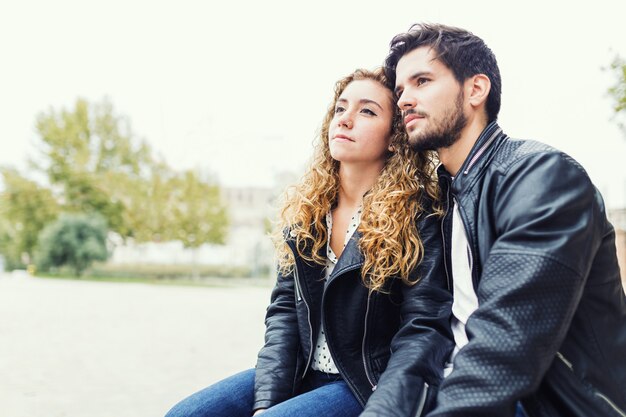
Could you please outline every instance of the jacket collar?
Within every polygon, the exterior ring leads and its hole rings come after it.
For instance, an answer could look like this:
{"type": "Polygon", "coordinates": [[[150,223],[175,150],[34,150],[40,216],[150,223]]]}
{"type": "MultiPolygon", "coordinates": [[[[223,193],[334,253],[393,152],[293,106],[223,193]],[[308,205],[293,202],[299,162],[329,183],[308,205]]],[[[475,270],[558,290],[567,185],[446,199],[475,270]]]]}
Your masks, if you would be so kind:
{"type": "MultiPolygon", "coordinates": [[[[361,234],[357,229],[349,240],[341,254],[330,278],[331,279],[347,270],[359,267],[364,263],[364,257],[359,248],[359,241],[361,237],[361,234]]],[[[309,269],[321,269],[323,266],[316,265],[303,261],[297,254],[295,242],[294,238],[290,235],[286,236],[287,242],[294,253],[295,257],[297,263],[301,263],[301,266],[305,266],[309,269]]],[[[325,256],[326,248],[325,245],[320,251],[320,256],[325,256]]]]}
{"type": "Polygon", "coordinates": [[[330,281],[336,276],[344,272],[344,271],[362,266],[364,261],[364,257],[359,248],[358,244],[361,237],[361,234],[357,229],[351,237],[338,260],[338,261],[328,281],[330,281]]]}
{"type": "Polygon", "coordinates": [[[481,171],[482,167],[488,162],[490,153],[494,149],[494,145],[503,134],[502,129],[495,120],[486,126],[479,136],[462,165],[457,174],[453,180],[450,174],[447,172],[442,163],[438,168],[438,174],[440,178],[446,178],[451,181],[453,190],[456,191],[463,189],[464,184],[478,172],[481,171]]]}

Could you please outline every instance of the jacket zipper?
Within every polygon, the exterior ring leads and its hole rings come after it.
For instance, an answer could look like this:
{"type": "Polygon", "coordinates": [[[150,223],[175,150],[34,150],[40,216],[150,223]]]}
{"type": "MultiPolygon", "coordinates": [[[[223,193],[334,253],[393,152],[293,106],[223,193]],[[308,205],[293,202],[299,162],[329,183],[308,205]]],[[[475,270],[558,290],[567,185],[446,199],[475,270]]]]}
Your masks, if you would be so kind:
{"type": "Polygon", "coordinates": [[[366,309],[365,318],[364,333],[362,341],[362,357],[365,373],[368,380],[372,388],[372,392],[376,390],[377,386],[373,381],[373,379],[369,373],[366,359],[365,350],[367,331],[368,317],[370,305],[370,300],[372,292],[371,289],[368,293],[366,309]]]}
{"type": "Polygon", "coordinates": [[[451,184],[448,184],[446,199],[447,206],[447,212],[441,222],[441,232],[443,244],[443,259],[444,267],[446,275],[448,290],[450,291],[452,290],[450,280],[447,262],[446,253],[446,237],[444,229],[445,218],[449,212],[450,207],[449,206],[449,202],[450,188],[451,184]]]}
{"type": "Polygon", "coordinates": [[[428,391],[429,387],[428,383],[424,382],[423,389],[419,400],[417,409],[415,415],[415,417],[419,417],[421,416],[424,409],[428,391]]]}
{"type": "MultiPolygon", "coordinates": [[[[600,392],[594,387],[593,390],[594,395],[599,398],[605,402],[616,412],[622,417],[626,417],[626,413],[622,410],[606,396],[600,392]]],[[[573,372],[574,371],[572,363],[568,360],[559,352],[557,352],[556,357],[563,363],[573,372]]]]}
{"type": "Polygon", "coordinates": [[[305,364],[304,370],[301,379],[304,379],[309,367],[312,358],[313,350],[313,330],[311,322],[311,311],[306,298],[302,297],[299,290],[300,286],[299,283],[299,279],[297,262],[295,262],[297,258],[295,251],[291,245],[289,246],[294,255],[294,283],[299,298],[297,299],[303,301],[306,307],[307,311],[307,321],[309,326],[310,342],[310,350],[309,355],[305,364]]]}
{"type": "Polygon", "coordinates": [[[297,300],[297,301],[301,301],[302,299],[301,293],[299,287],[297,269],[297,268],[294,264],[294,283],[295,293],[297,300]]]}
{"type": "MultiPolygon", "coordinates": [[[[301,298],[307,309],[307,316],[310,333],[310,349],[309,356],[305,365],[304,371],[301,378],[304,379],[310,366],[313,352],[313,334],[311,320],[311,312],[306,297],[302,296],[301,298]]],[[[350,387],[353,393],[357,393],[358,391],[351,380],[347,379],[341,369],[339,364],[336,364],[341,376],[350,387]]],[[[335,276],[342,274],[361,267],[361,263],[344,269],[336,274],[335,276]]],[[[295,285],[299,285],[299,280],[297,262],[294,266],[294,279],[295,285]]],[[[329,281],[322,297],[322,324],[324,320],[323,311],[324,299],[324,295],[330,283],[330,276],[329,281]]],[[[295,251],[293,247],[289,245],[290,248],[294,254],[294,259],[297,259],[295,251]]],[[[331,356],[332,356],[331,343],[328,344],[331,356]]]]}
{"type": "MultiPolygon", "coordinates": [[[[359,391],[352,381],[352,380],[346,377],[345,373],[342,369],[340,364],[336,362],[335,364],[341,376],[346,383],[362,405],[366,402],[358,395],[359,391]]],[[[322,324],[325,325],[324,320],[325,318],[323,314],[324,296],[330,285],[334,279],[329,278],[329,280],[323,293],[322,298],[321,306],[322,312],[322,324]]],[[[332,275],[337,276],[361,267],[361,264],[357,264],[346,268],[339,272],[331,274],[332,275]]],[[[329,349],[329,353],[333,356],[332,347],[332,340],[327,337],[327,341],[329,349]]]]}
{"type": "Polygon", "coordinates": [[[572,363],[565,358],[560,352],[557,352],[556,355],[570,370],[571,371],[573,371],[573,367],[572,363]]]}
{"type": "Polygon", "coordinates": [[[601,393],[596,390],[597,391],[593,394],[595,395],[606,402],[609,406],[621,416],[626,417],[626,413],[623,411],[607,397],[601,393]]]}

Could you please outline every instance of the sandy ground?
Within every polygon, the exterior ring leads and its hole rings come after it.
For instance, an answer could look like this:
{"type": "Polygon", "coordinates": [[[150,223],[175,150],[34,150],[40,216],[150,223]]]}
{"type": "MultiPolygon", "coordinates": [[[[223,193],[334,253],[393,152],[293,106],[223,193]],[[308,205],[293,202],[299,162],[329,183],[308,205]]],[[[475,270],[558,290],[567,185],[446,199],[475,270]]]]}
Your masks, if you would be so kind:
{"type": "Polygon", "coordinates": [[[261,286],[218,288],[105,283],[32,278],[23,274],[0,275],[0,417],[162,417],[172,405],[184,397],[230,374],[254,366],[256,354],[262,343],[264,328],[263,320],[271,289],[271,281],[261,286]]]}

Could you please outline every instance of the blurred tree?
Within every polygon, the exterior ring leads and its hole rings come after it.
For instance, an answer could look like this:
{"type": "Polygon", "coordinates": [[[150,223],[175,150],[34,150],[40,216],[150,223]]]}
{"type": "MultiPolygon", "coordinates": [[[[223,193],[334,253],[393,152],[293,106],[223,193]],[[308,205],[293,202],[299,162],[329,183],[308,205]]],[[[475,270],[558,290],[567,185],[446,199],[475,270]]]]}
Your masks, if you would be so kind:
{"type": "Polygon", "coordinates": [[[36,126],[39,134],[44,143],[41,168],[48,176],[50,183],[62,189],[64,207],[66,211],[81,212],[98,212],[106,219],[110,229],[124,238],[131,237],[140,242],[144,241],[181,239],[187,247],[198,246],[207,242],[222,243],[227,224],[223,206],[219,203],[219,189],[210,182],[203,182],[188,173],[177,174],[165,162],[156,160],[147,144],[136,140],[127,118],[116,115],[110,102],[106,100],[91,106],[84,100],[78,99],[73,110],[50,111],[39,115],[36,126]],[[185,198],[198,199],[202,192],[203,204],[211,209],[202,209],[202,204],[185,198]],[[198,230],[193,231],[196,219],[198,230]]]}
{"type": "Polygon", "coordinates": [[[171,180],[171,194],[175,201],[173,205],[171,232],[174,238],[181,241],[185,247],[196,248],[205,243],[224,243],[227,223],[226,207],[221,203],[219,188],[208,181],[201,180],[198,174],[193,171],[186,171],[171,180]]]}
{"type": "Polygon", "coordinates": [[[3,261],[4,270],[9,271],[23,267],[23,265],[20,261],[19,256],[16,252],[17,248],[12,245],[12,237],[15,233],[15,232],[10,223],[2,216],[0,216],[0,255],[3,261]]]}
{"type": "Polygon", "coordinates": [[[626,135],[626,61],[620,57],[618,55],[613,61],[610,68],[614,73],[616,77],[616,82],[609,90],[609,94],[614,100],[614,108],[616,120],[621,129],[622,129],[626,135]]]}
{"type": "Polygon", "coordinates": [[[173,170],[164,162],[155,158],[147,144],[136,139],[126,118],[115,114],[111,104],[107,99],[93,105],[79,98],[72,109],[50,110],[39,115],[36,121],[36,129],[41,142],[41,154],[30,161],[32,167],[47,177],[47,189],[11,170],[2,170],[5,186],[0,203],[0,250],[8,259],[8,265],[30,262],[37,243],[37,236],[46,224],[55,219],[58,212],[79,213],[99,213],[104,219],[109,229],[125,239],[131,237],[137,242],[154,241],[181,240],[186,247],[196,248],[205,243],[224,243],[227,226],[226,208],[220,202],[218,186],[208,179],[204,180],[192,171],[180,173],[173,170]]]}
{"type": "Polygon", "coordinates": [[[46,225],[57,217],[59,209],[57,202],[51,191],[24,177],[14,170],[8,169],[0,169],[4,185],[4,189],[0,195],[0,252],[5,256],[7,263],[7,270],[22,267],[31,262],[39,233],[46,225]]]}
{"type": "Polygon", "coordinates": [[[174,239],[171,229],[172,221],[172,208],[175,203],[173,196],[173,184],[172,179],[177,175],[165,163],[159,163],[152,166],[146,180],[136,181],[129,187],[133,187],[133,192],[127,193],[136,197],[127,199],[125,203],[129,209],[126,213],[127,221],[135,230],[133,237],[138,241],[165,241],[174,239]]]}
{"type": "Polygon", "coordinates": [[[43,143],[41,163],[33,162],[47,174],[50,183],[61,188],[64,205],[68,211],[87,212],[97,211],[106,219],[109,227],[123,237],[133,236],[138,225],[133,223],[126,212],[126,206],[139,197],[135,191],[140,191],[141,174],[148,171],[152,162],[149,148],[145,143],[136,141],[127,119],[116,115],[110,102],[106,99],[99,103],[90,107],[86,100],[78,99],[73,110],[50,111],[39,115],[36,124],[36,128],[43,143]]]}
{"type": "Polygon", "coordinates": [[[224,243],[226,233],[227,219],[226,208],[221,202],[219,188],[208,181],[203,181],[195,171],[186,171],[170,180],[170,195],[174,200],[172,216],[168,230],[172,239],[181,241],[184,246],[193,250],[192,275],[198,278],[197,254],[198,248],[205,243],[224,243]]]}
{"type": "Polygon", "coordinates": [[[101,215],[94,213],[88,215],[84,214],[68,214],[64,213],[54,222],[45,227],[39,235],[39,243],[36,256],[37,267],[41,270],[46,271],[53,267],[70,267],[76,276],[80,276],[94,261],[104,261],[109,257],[106,245],[107,233],[106,221],[101,215]]]}

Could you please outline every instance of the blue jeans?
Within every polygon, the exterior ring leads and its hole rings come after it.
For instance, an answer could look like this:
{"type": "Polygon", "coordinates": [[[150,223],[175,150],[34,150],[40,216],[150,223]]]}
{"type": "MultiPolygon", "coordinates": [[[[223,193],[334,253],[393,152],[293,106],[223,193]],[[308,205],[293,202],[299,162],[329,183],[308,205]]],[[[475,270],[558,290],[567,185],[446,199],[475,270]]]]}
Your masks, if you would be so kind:
{"type": "MultiPolygon", "coordinates": [[[[348,417],[357,416],[364,410],[352,393],[343,379],[320,372],[309,370],[304,382],[302,393],[270,408],[261,414],[262,417],[282,417],[287,416],[310,417],[348,417]]],[[[253,414],[255,370],[251,369],[234,375],[196,393],[188,397],[177,404],[167,413],[166,417],[249,417],[253,414]]]]}

